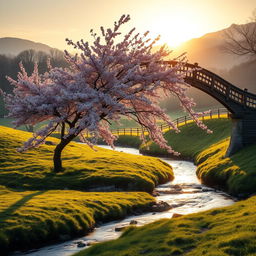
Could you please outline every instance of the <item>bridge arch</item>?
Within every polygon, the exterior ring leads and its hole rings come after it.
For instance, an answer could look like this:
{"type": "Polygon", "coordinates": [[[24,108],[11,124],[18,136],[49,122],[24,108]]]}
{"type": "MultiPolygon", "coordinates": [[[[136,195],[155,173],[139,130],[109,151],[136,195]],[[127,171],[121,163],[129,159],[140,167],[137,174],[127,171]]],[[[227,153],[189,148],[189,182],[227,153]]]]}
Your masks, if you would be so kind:
{"type": "MultiPolygon", "coordinates": [[[[206,93],[211,96],[227,108],[231,113],[230,117],[231,117],[233,125],[232,126],[231,138],[229,147],[226,153],[226,156],[230,156],[232,155],[242,148],[248,145],[256,143],[256,95],[248,92],[247,89],[243,90],[233,85],[219,76],[208,70],[203,68],[199,67],[197,63],[194,64],[186,63],[180,67],[180,71],[186,74],[184,78],[185,82],[198,89],[206,93]]],[[[176,66],[179,63],[176,61],[165,61],[172,67],[176,66]]]]}

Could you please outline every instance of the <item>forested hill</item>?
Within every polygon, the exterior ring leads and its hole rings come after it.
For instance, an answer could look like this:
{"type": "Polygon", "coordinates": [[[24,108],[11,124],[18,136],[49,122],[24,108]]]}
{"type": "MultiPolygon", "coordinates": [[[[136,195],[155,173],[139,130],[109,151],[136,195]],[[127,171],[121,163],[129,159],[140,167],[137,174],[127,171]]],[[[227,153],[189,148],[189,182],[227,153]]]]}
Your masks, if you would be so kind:
{"type": "MultiPolygon", "coordinates": [[[[0,89],[5,92],[10,93],[13,88],[7,80],[5,76],[9,76],[16,80],[17,74],[20,70],[19,68],[19,64],[22,60],[22,62],[29,75],[32,72],[34,67],[34,63],[37,62],[38,64],[39,73],[43,73],[47,71],[47,59],[50,58],[52,66],[57,67],[67,67],[68,65],[65,59],[62,51],[55,49],[50,49],[50,52],[36,51],[31,49],[20,52],[17,56],[0,55],[0,89]]],[[[2,95],[0,98],[0,117],[3,117],[6,113],[3,103],[2,95]]]]}
{"type": "Polygon", "coordinates": [[[32,49],[36,51],[40,51],[48,53],[50,53],[50,52],[53,48],[45,44],[31,41],[29,40],[19,38],[7,37],[3,37],[5,38],[0,38],[0,54],[3,55],[7,55],[16,56],[22,52],[23,51],[27,50],[32,49]]]}

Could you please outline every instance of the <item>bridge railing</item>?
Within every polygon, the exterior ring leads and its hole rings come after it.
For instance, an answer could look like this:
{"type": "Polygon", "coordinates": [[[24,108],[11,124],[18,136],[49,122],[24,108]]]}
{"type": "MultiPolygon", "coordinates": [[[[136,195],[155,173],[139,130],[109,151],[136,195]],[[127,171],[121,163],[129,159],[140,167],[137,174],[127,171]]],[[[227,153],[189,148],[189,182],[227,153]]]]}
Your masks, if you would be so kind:
{"type": "MultiPolygon", "coordinates": [[[[196,81],[204,85],[206,89],[218,92],[225,97],[227,101],[230,100],[235,102],[238,104],[248,108],[256,109],[256,95],[248,92],[246,88],[243,90],[233,85],[217,75],[208,70],[199,67],[196,63],[192,64],[187,63],[180,67],[181,72],[186,73],[185,80],[191,81],[195,82],[196,81]]],[[[177,65],[178,61],[168,61],[168,64],[173,67],[173,66],[177,65]]]]}
{"type": "MultiPolygon", "coordinates": [[[[125,128],[111,129],[112,134],[117,135],[122,135],[141,136],[142,134],[147,135],[148,131],[139,127],[135,127],[137,128],[125,128]]],[[[200,118],[202,120],[207,120],[215,118],[228,118],[230,113],[226,108],[219,108],[217,109],[211,110],[207,113],[203,114],[200,118]]],[[[186,115],[173,120],[174,124],[178,127],[194,122],[194,121],[190,116],[186,115]]],[[[164,123],[159,123],[159,128],[160,128],[163,133],[172,129],[168,124],[164,123]]],[[[90,134],[86,134],[87,137],[90,137],[90,134]]]]}

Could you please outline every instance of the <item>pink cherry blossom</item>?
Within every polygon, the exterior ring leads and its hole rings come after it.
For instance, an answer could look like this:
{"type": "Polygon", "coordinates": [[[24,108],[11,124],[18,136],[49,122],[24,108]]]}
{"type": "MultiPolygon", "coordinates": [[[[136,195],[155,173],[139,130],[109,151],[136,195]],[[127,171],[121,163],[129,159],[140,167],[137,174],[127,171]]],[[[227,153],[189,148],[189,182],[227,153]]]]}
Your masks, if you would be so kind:
{"type": "Polygon", "coordinates": [[[54,152],[54,171],[62,171],[61,154],[64,147],[73,139],[78,136],[91,147],[96,143],[99,136],[113,147],[116,136],[112,135],[108,123],[117,122],[124,116],[135,121],[148,132],[150,139],[169,152],[177,154],[167,142],[157,124],[158,119],[164,121],[175,130],[180,131],[159,106],[159,102],[163,96],[173,95],[179,98],[181,105],[193,118],[202,129],[208,129],[199,119],[200,114],[194,112],[192,108],[196,104],[186,96],[186,90],[188,86],[183,79],[186,74],[179,71],[184,62],[184,55],[180,59],[178,65],[171,67],[163,60],[169,57],[170,53],[165,46],[156,51],[151,51],[159,37],[152,40],[148,37],[148,32],[142,34],[136,33],[134,28],[123,37],[119,29],[130,20],[130,15],[124,15],[115,23],[113,28],[100,28],[100,35],[91,30],[93,41],[92,45],[82,40],[75,42],[66,38],[67,44],[72,46],[81,53],[72,56],[67,50],[65,56],[71,68],[52,68],[48,62],[49,72],[39,75],[36,63],[33,74],[28,75],[21,62],[20,66],[21,70],[17,80],[8,77],[9,82],[15,86],[14,94],[5,95],[5,102],[9,112],[9,117],[14,118],[16,126],[25,125],[32,125],[48,120],[48,124],[33,134],[32,138],[25,142],[20,151],[24,151],[42,144],[48,136],[59,128],[61,139],[54,152]],[[90,134],[89,138],[84,135],[90,134]]]}

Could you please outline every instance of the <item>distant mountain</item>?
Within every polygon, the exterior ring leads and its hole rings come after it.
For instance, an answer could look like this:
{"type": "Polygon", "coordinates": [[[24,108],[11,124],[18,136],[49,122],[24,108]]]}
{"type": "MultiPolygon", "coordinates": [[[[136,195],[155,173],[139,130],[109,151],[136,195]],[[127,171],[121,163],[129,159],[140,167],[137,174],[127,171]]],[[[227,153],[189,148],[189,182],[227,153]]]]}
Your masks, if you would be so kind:
{"type": "MultiPolygon", "coordinates": [[[[256,23],[247,23],[249,24],[237,25],[232,25],[228,28],[215,32],[206,34],[199,38],[192,39],[184,43],[178,48],[174,49],[173,56],[177,56],[187,51],[188,62],[193,63],[197,62],[200,66],[209,70],[219,75],[236,86],[243,88],[247,88],[251,92],[256,93],[256,59],[253,60],[248,58],[248,56],[242,56],[242,57],[224,52],[225,37],[224,36],[226,30],[232,29],[232,26],[250,26],[256,23]]],[[[213,106],[220,106],[220,104],[210,96],[195,88],[191,87],[188,92],[188,95],[194,99],[198,108],[209,108],[213,106]]],[[[170,110],[176,109],[178,104],[177,99],[173,99],[165,102],[165,106],[170,110]]]]}
{"type": "Polygon", "coordinates": [[[256,58],[235,66],[231,69],[226,71],[221,71],[219,75],[233,84],[241,88],[247,88],[250,92],[255,93],[256,93],[256,58]]]}
{"type": "Polygon", "coordinates": [[[35,42],[28,40],[17,38],[7,37],[3,37],[5,38],[0,38],[0,54],[17,56],[16,55],[25,50],[32,49],[36,51],[42,51],[48,53],[49,53],[52,48],[53,50],[53,48],[45,44],[35,42]]]}
{"type": "Polygon", "coordinates": [[[175,49],[174,52],[175,55],[180,54],[187,51],[187,56],[190,63],[198,62],[200,66],[212,70],[223,70],[223,69],[227,70],[248,60],[247,56],[243,56],[241,57],[236,55],[230,54],[224,51],[225,37],[224,35],[226,30],[230,30],[234,26],[248,26],[253,23],[238,25],[232,25],[228,28],[219,31],[206,34],[199,38],[195,38],[188,41],[184,43],[180,46],[175,49]]]}

